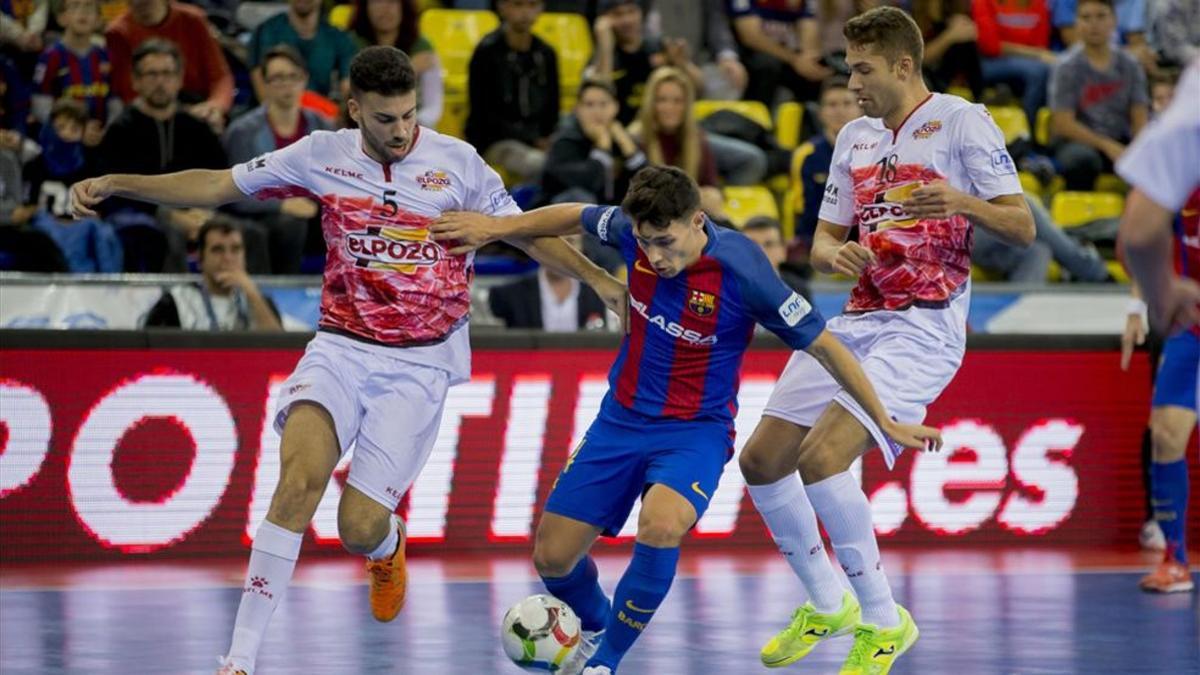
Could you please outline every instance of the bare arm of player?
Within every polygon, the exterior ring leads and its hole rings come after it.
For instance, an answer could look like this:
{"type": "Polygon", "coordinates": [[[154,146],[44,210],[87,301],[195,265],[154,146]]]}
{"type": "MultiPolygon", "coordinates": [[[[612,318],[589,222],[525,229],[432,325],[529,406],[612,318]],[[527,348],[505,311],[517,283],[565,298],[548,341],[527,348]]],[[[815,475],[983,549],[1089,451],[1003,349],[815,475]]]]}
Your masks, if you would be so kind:
{"type": "Polygon", "coordinates": [[[216,170],[202,170],[196,169],[161,175],[111,174],[77,182],[72,187],[72,209],[74,217],[93,217],[97,215],[93,208],[110,196],[125,197],[167,206],[186,207],[213,207],[242,199],[246,196],[236,186],[230,169],[216,170]]]}
{"type": "Polygon", "coordinates": [[[610,310],[617,314],[623,330],[628,330],[628,295],[626,286],[587,258],[578,250],[559,237],[530,237],[504,238],[509,243],[520,248],[541,264],[574,278],[592,288],[610,310]]]}
{"type": "Polygon", "coordinates": [[[939,430],[927,426],[898,423],[891,418],[876,393],[872,384],[851,352],[834,336],[827,329],[823,331],[806,349],[833,377],[843,389],[853,397],[887,436],[905,447],[937,451],[941,448],[942,439],[939,430]]]}
{"type": "Polygon", "coordinates": [[[431,236],[436,241],[453,242],[453,247],[448,250],[451,255],[463,254],[497,240],[505,239],[560,236],[583,232],[581,217],[586,204],[570,203],[547,206],[512,216],[493,217],[473,212],[459,211],[447,211],[430,225],[431,236]]]}
{"type": "Polygon", "coordinates": [[[917,218],[944,219],[956,215],[963,215],[1008,243],[1020,246],[1027,246],[1033,243],[1036,235],[1035,223],[1022,194],[1001,195],[987,201],[961,192],[951,187],[944,181],[934,181],[913,191],[910,198],[902,204],[907,214],[917,218]]]}
{"type": "Polygon", "coordinates": [[[856,242],[846,242],[850,232],[850,227],[841,226],[819,219],[810,255],[810,261],[814,268],[823,273],[828,274],[838,273],[857,278],[876,259],[874,253],[856,242]]]}
{"type": "Polygon", "coordinates": [[[1119,240],[1124,249],[1124,261],[1146,302],[1151,325],[1164,334],[1188,328],[1200,322],[1200,311],[1196,307],[1200,300],[1200,287],[1193,280],[1181,278],[1174,274],[1171,263],[1172,245],[1171,225],[1173,213],[1159,205],[1136,188],[1130,195],[1120,223],[1119,240]]]}

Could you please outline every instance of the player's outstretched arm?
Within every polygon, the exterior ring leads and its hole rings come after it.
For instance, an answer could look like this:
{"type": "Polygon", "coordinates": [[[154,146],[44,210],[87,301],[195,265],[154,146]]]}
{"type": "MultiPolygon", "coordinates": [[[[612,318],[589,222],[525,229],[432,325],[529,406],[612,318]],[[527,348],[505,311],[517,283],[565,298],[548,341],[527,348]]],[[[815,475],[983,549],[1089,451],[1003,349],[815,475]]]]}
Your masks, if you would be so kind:
{"type": "Polygon", "coordinates": [[[834,336],[825,329],[806,349],[863,408],[887,436],[905,447],[932,450],[940,449],[942,441],[940,432],[934,428],[921,425],[901,424],[891,419],[862,368],[851,352],[834,336]]]}
{"type": "Polygon", "coordinates": [[[1148,314],[1152,326],[1165,334],[1195,325],[1200,319],[1197,303],[1200,299],[1200,288],[1190,280],[1177,277],[1168,261],[1172,255],[1171,224],[1173,213],[1155,202],[1139,189],[1134,189],[1131,193],[1121,220],[1119,237],[1124,253],[1124,261],[1148,305],[1148,314]]]}
{"type": "Polygon", "coordinates": [[[96,215],[94,208],[110,196],[125,197],[167,206],[188,207],[213,207],[245,198],[234,182],[231,169],[215,170],[204,170],[196,169],[160,175],[111,174],[77,182],[72,187],[72,209],[74,217],[92,217],[96,215]]]}
{"type": "Polygon", "coordinates": [[[1020,246],[1027,246],[1033,243],[1036,236],[1036,227],[1031,213],[1022,194],[1001,195],[987,201],[954,189],[944,181],[934,181],[913,191],[909,199],[903,202],[904,210],[911,216],[923,219],[945,219],[955,215],[964,215],[976,224],[988,230],[1007,243],[1020,246]]]}
{"type": "Polygon", "coordinates": [[[604,302],[606,306],[616,314],[623,328],[628,329],[628,295],[626,285],[595,264],[575,248],[559,237],[537,237],[535,238],[509,238],[504,241],[520,248],[540,263],[589,285],[604,302]]]}
{"type": "Polygon", "coordinates": [[[453,247],[448,252],[453,255],[463,254],[497,240],[567,235],[582,232],[581,216],[587,204],[570,203],[547,206],[513,216],[493,217],[473,212],[453,211],[443,213],[429,228],[434,241],[453,242],[453,247]]]}

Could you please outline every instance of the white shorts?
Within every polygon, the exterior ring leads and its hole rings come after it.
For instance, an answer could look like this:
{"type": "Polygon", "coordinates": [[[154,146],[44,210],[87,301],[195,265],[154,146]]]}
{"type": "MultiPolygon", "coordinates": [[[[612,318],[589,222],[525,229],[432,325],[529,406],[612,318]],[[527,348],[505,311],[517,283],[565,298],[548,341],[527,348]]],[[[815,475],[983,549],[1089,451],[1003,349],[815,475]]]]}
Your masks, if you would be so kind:
{"type": "Polygon", "coordinates": [[[436,439],[450,378],[445,370],[421,365],[387,355],[388,348],[371,346],[342,336],[318,332],[282,389],[274,420],[275,430],[281,434],[292,404],[304,401],[320,404],[333,419],[341,455],[353,445],[354,453],[347,482],[367,496],[393,511],[427,461],[436,439]]]}
{"type": "MultiPolygon", "coordinates": [[[[966,346],[961,329],[955,330],[952,317],[945,314],[947,310],[912,308],[899,312],[876,312],[835,317],[828,322],[827,329],[855,355],[891,417],[901,423],[919,423],[924,420],[927,406],[935,400],[954,377],[961,363],[966,346]]],[[[811,428],[831,401],[835,401],[858,419],[877,441],[889,469],[903,449],[887,438],[861,406],[843,390],[815,358],[802,351],[796,351],[780,376],[763,414],[811,428]]]]}

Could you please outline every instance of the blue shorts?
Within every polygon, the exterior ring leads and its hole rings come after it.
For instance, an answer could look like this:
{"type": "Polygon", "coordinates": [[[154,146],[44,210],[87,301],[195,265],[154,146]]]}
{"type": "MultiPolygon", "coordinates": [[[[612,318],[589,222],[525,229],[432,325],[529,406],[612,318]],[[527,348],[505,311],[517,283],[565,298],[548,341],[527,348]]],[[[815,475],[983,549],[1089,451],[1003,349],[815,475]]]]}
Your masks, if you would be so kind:
{"type": "Polygon", "coordinates": [[[649,417],[630,410],[606,397],[599,414],[562,470],[545,505],[546,511],[598,526],[608,536],[616,536],[627,520],[635,502],[653,484],[663,484],[686,498],[695,508],[698,520],[704,513],[716,489],[725,464],[732,455],[734,432],[732,423],[713,421],[689,421],[649,417]]]}
{"type": "Polygon", "coordinates": [[[1152,400],[1152,407],[1176,406],[1194,410],[1197,405],[1197,374],[1200,361],[1200,338],[1193,332],[1189,330],[1169,338],[1164,343],[1152,400]]]}

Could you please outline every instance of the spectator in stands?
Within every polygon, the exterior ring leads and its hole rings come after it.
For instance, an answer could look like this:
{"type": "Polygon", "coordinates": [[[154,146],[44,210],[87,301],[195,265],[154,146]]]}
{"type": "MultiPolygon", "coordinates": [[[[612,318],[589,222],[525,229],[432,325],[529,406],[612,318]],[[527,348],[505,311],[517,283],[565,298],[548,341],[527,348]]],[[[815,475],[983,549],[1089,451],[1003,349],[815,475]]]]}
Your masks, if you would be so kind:
{"type": "Polygon", "coordinates": [[[817,224],[819,212],[832,159],[834,144],[838,134],[846,124],[863,114],[854,94],[848,88],[848,80],[842,76],[834,76],[823,82],[820,96],[818,116],[822,131],[802,144],[794,151],[791,164],[791,181],[796,219],[795,237],[805,255],[810,248],[817,224]]]}
{"type": "Polygon", "coordinates": [[[34,76],[33,114],[41,124],[48,123],[51,108],[58,99],[66,97],[83,102],[86,106],[92,135],[99,136],[104,124],[119,113],[121,105],[110,85],[111,66],[107,50],[94,40],[101,25],[97,0],[54,0],[56,17],[63,30],[62,37],[41,53],[34,76]]]}
{"type": "Polygon", "coordinates": [[[535,182],[540,178],[551,136],[559,120],[560,93],[557,57],[553,49],[530,31],[542,10],[542,0],[497,0],[497,10],[501,18],[501,27],[483,38],[476,47],[469,64],[469,98],[470,110],[465,129],[466,140],[475,146],[488,163],[502,168],[523,182],[535,182]]]}
{"type": "Polygon", "coordinates": [[[112,67],[111,84],[114,91],[127,104],[140,94],[134,80],[133,54],[138,47],[148,40],[157,38],[171,42],[178,48],[182,65],[180,99],[188,112],[207,123],[217,132],[224,127],[224,117],[232,105],[234,94],[232,73],[202,11],[193,6],[168,0],[130,0],[128,11],[109,24],[105,34],[112,67]]]}
{"type": "Polygon", "coordinates": [[[728,18],[723,11],[723,0],[702,0],[702,7],[697,9],[696,0],[656,0],[647,18],[648,33],[667,40],[678,39],[688,46],[703,74],[702,86],[699,91],[701,99],[740,100],[748,84],[749,75],[741,60],[728,18]]]}
{"type": "Polygon", "coordinates": [[[51,273],[68,271],[67,263],[60,249],[48,235],[30,226],[30,222],[37,212],[37,206],[28,202],[23,180],[23,167],[35,160],[40,152],[40,147],[33,141],[24,137],[17,130],[0,128],[0,269],[17,271],[51,273]]]}
{"type": "Polygon", "coordinates": [[[663,67],[654,71],[648,82],[638,118],[630,127],[630,133],[642,148],[649,163],[679,167],[700,185],[701,207],[713,219],[725,219],[723,198],[719,188],[717,168],[706,134],[697,124],[692,111],[694,96],[691,80],[681,71],[670,67],[663,67]]]}
{"type": "MultiPolygon", "coordinates": [[[[1146,72],[1153,74],[1157,69],[1158,55],[1148,42],[1148,26],[1149,14],[1146,0],[1114,0],[1113,6],[1116,16],[1116,28],[1113,37],[1114,41],[1135,56],[1146,72]]],[[[1063,46],[1069,48],[1079,43],[1078,29],[1075,24],[1078,7],[1078,0],[1054,0],[1052,18],[1056,28],[1058,28],[1063,46]]]]}
{"type": "Polygon", "coordinates": [[[595,39],[595,54],[590,74],[594,78],[611,80],[615,85],[620,106],[618,116],[621,123],[627,125],[632,122],[641,106],[646,82],[654,69],[664,65],[674,66],[685,72],[696,88],[703,85],[703,74],[692,61],[688,45],[680,39],[661,40],[646,36],[643,11],[638,0],[599,0],[599,15],[594,25],[595,39]]]}
{"type": "Polygon", "coordinates": [[[47,26],[49,13],[47,0],[31,0],[26,2],[6,2],[0,5],[0,47],[13,50],[20,54],[37,54],[44,47],[43,36],[47,26]]]}
{"type": "Polygon", "coordinates": [[[756,216],[747,221],[740,231],[758,244],[783,281],[793,290],[811,301],[811,297],[805,273],[786,263],[787,252],[783,237],[781,225],[776,219],[765,216],[756,216]]]}
{"type": "Polygon", "coordinates": [[[31,203],[37,204],[40,209],[56,217],[69,219],[71,215],[69,199],[70,187],[76,182],[97,174],[98,160],[96,146],[100,138],[87,139],[86,129],[93,122],[83,104],[76,99],[64,98],[54,104],[50,113],[48,123],[43,126],[39,139],[42,152],[38,159],[26,165],[25,176],[31,203]]]}
{"type": "Polygon", "coordinates": [[[1151,23],[1154,43],[1166,61],[1176,67],[1185,68],[1200,56],[1200,0],[1160,0],[1152,5],[1152,14],[1151,23]]]}
{"type": "MultiPolygon", "coordinates": [[[[226,169],[229,165],[219,140],[208,125],[183,111],[177,100],[183,77],[182,55],[173,43],[151,38],[141,43],[133,54],[133,83],[138,95],[106,130],[99,149],[100,173],[158,174],[194,168],[226,169]]],[[[130,228],[124,235],[139,231],[136,241],[126,240],[126,263],[128,271],[183,272],[186,268],[186,241],[195,239],[200,228],[213,214],[203,209],[159,208],[143,202],[114,199],[105,204],[104,215],[115,222],[155,223],[154,231],[130,228]]]]}
{"type": "Polygon", "coordinates": [[[197,234],[201,280],[195,283],[177,285],[164,290],[162,297],[149,311],[144,322],[146,327],[171,327],[192,330],[224,331],[245,330],[283,331],[278,310],[272,301],[264,296],[247,273],[242,233],[236,223],[217,214],[206,221],[197,234]]]}
{"type": "Polygon", "coordinates": [[[808,2],[781,3],[770,0],[726,0],[728,13],[741,48],[742,60],[749,72],[749,84],[745,94],[745,99],[761,101],[769,106],[774,106],[778,87],[789,89],[795,100],[802,102],[814,100],[817,96],[821,82],[834,73],[823,62],[823,58],[819,27],[808,2]]]}
{"type": "MultiPolygon", "coordinates": [[[[607,324],[607,311],[603,302],[591,288],[570,277],[543,266],[534,273],[512,282],[489,289],[488,304],[493,315],[502,320],[507,328],[540,329],[549,332],[569,332],[604,329],[607,324]]],[[[581,236],[574,235],[564,238],[578,249],[581,244],[581,236]]]]}
{"type": "Polygon", "coordinates": [[[1175,70],[1162,70],[1150,80],[1150,101],[1151,119],[1166,109],[1172,100],[1179,76],[1179,72],[1175,70]]]}
{"type": "Polygon", "coordinates": [[[1052,219],[1050,214],[1039,199],[1026,194],[1025,200],[1033,216],[1036,229],[1036,240],[1029,246],[1017,246],[1002,240],[981,228],[975,228],[971,262],[985,270],[1003,276],[1005,280],[1016,283],[1045,284],[1050,260],[1054,260],[1068,273],[1072,281],[1098,283],[1112,280],[1102,259],[1094,248],[1081,244],[1061,229],[1052,219]]]}
{"type": "Polygon", "coordinates": [[[1078,5],[1077,24],[1081,47],[1071,50],[1053,70],[1050,87],[1050,106],[1053,112],[1052,126],[1059,143],[1055,157],[1068,190],[1092,190],[1096,179],[1102,172],[1110,170],[1132,139],[1147,121],[1149,101],[1147,79],[1138,61],[1130,53],[1111,47],[1110,38],[1115,21],[1111,0],[1081,0],[1078,5]]]}
{"type": "MultiPolygon", "coordinates": [[[[313,131],[330,129],[330,125],[319,115],[301,108],[300,102],[307,83],[308,74],[302,57],[291,46],[280,44],[267,51],[262,66],[266,97],[262,105],[234,120],[224,134],[222,142],[231,165],[237,165],[260,155],[286,147],[313,131]]],[[[261,201],[249,199],[226,206],[229,212],[254,221],[253,229],[262,228],[268,241],[271,272],[278,274],[298,274],[308,226],[319,212],[317,203],[305,196],[261,201]]]]}
{"type": "Polygon", "coordinates": [[[1057,55],[1050,50],[1051,21],[1048,0],[974,0],[973,13],[978,35],[977,39],[979,50],[983,57],[981,67],[985,85],[1005,84],[1014,87],[1022,96],[1022,106],[1031,122],[1036,120],[1037,111],[1045,104],[1047,84],[1052,66],[1056,63],[1057,55]]]}
{"type": "Polygon", "coordinates": [[[585,78],[581,84],[574,113],[565,119],[552,139],[543,176],[543,188],[546,199],[557,202],[621,203],[632,175],[647,163],[646,157],[616,117],[619,109],[615,87],[608,81],[585,78]]]}
{"type": "Polygon", "coordinates": [[[913,4],[913,16],[924,35],[925,47],[923,67],[926,77],[934,91],[945,91],[952,85],[964,86],[970,89],[973,99],[978,100],[983,94],[983,80],[979,49],[975,42],[979,33],[971,14],[970,0],[917,0],[913,4]]]}
{"type": "Polygon", "coordinates": [[[260,101],[266,97],[262,66],[267,51],[278,44],[286,44],[296,49],[304,58],[309,74],[308,89],[321,97],[343,100],[348,91],[350,62],[357,50],[353,41],[348,34],[330,25],[322,13],[320,0],[288,0],[288,10],[265,21],[254,30],[250,43],[249,60],[255,92],[260,101]]]}
{"type": "Polygon", "coordinates": [[[444,86],[441,67],[432,44],[419,33],[419,17],[416,0],[355,0],[355,11],[351,29],[358,39],[360,47],[375,45],[394,46],[409,55],[418,77],[418,123],[427,127],[435,127],[442,116],[444,104],[444,86]]]}
{"type": "Polygon", "coordinates": [[[29,81],[21,75],[13,61],[4,54],[0,52],[0,129],[13,130],[23,135],[27,130],[32,89],[29,81]]]}

